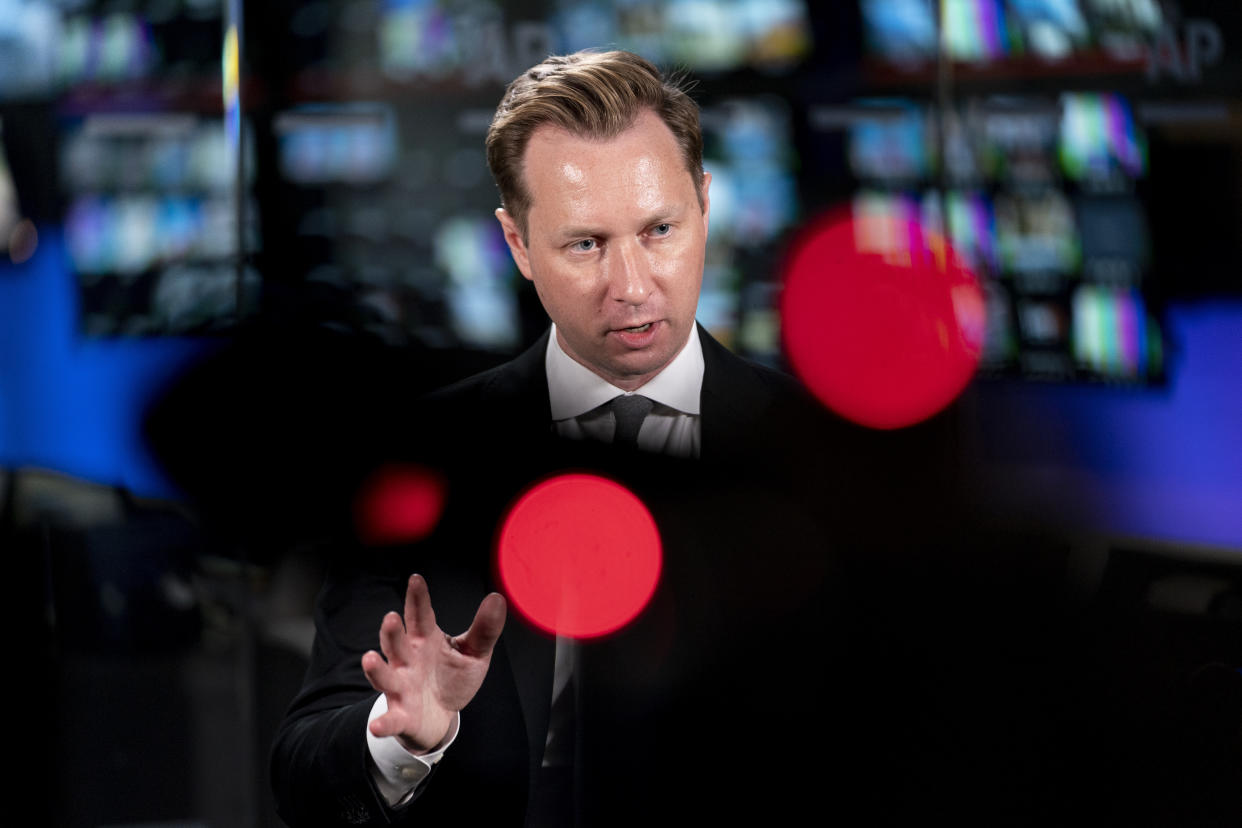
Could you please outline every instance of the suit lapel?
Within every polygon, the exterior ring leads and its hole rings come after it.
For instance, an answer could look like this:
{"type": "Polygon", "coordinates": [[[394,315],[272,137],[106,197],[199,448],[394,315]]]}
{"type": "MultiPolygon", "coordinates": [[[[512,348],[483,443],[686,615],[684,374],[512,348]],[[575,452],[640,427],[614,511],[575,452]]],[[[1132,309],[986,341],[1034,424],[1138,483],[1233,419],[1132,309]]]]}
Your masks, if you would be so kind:
{"type": "Polygon", "coordinates": [[[531,435],[546,434],[551,432],[551,415],[545,361],[550,329],[529,348],[513,360],[498,368],[482,390],[483,403],[496,409],[489,412],[490,416],[507,418],[510,428],[529,442],[531,435]]]}
{"type": "MultiPolygon", "coordinates": [[[[532,435],[551,435],[551,417],[546,375],[545,358],[549,332],[545,332],[537,342],[513,360],[497,369],[480,393],[492,421],[503,418],[505,432],[513,434],[514,445],[527,449],[540,443],[532,435]]],[[[542,762],[549,724],[555,649],[554,641],[546,635],[530,627],[511,606],[503,638],[513,670],[513,677],[522,710],[528,738],[531,780],[533,784],[542,762]]]]}
{"type": "Polygon", "coordinates": [[[701,392],[701,458],[715,461],[725,454],[739,450],[738,443],[759,428],[762,415],[771,402],[771,393],[746,362],[729,351],[699,325],[699,334],[704,356],[704,374],[701,392]]]}

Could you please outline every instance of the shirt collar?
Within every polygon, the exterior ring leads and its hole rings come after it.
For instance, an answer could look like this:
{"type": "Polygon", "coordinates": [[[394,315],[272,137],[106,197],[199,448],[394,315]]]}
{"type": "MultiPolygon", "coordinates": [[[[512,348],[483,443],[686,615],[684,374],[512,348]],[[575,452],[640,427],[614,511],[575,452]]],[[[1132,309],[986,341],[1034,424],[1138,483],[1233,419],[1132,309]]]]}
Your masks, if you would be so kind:
{"type": "MultiPolygon", "coordinates": [[[[562,420],[579,416],[627,392],[613,385],[573,359],[559,346],[554,323],[545,355],[545,362],[552,420],[562,420]]],[[[704,371],[704,359],[696,325],[692,325],[688,341],[678,354],[663,370],[636,391],[658,403],[689,415],[700,415],[700,396],[704,371]]]]}

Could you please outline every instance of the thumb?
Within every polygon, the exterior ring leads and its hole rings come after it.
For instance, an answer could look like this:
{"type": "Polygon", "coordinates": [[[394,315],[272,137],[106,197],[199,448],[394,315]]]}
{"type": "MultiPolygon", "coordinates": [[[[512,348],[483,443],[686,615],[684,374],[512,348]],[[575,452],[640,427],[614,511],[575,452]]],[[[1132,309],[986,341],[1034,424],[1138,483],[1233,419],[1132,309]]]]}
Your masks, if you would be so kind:
{"type": "Polygon", "coordinates": [[[462,651],[470,655],[480,657],[489,657],[502,631],[508,607],[503,596],[493,592],[483,599],[469,628],[465,633],[454,640],[455,645],[462,651]]]}

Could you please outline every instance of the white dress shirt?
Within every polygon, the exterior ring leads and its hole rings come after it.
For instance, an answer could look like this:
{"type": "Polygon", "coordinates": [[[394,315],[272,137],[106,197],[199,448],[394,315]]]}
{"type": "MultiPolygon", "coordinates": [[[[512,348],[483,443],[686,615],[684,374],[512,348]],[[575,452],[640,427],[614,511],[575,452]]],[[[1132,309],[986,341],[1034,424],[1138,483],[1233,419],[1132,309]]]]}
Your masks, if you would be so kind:
{"type": "MultiPolygon", "coordinates": [[[[700,401],[705,362],[696,326],[692,326],[687,344],[662,371],[634,392],[627,392],[610,383],[566,354],[559,344],[554,324],[544,356],[553,426],[558,435],[571,439],[588,439],[611,443],[616,423],[606,404],[618,396],[637,392],[656,403],[643,422],[636,440],[640,450],[680,457],[699,457],[701,440],[700,401]]],[[[460,713],[440,746],[429,754],[417,757],[404,749],[394,737],[376,738],[367,730],[367,744],[374,763],[372,775],[380,792],[392,807],[409,799],[455,739],[460,726],[460,713]]],[[[558,636],[556,640],[556,666],[553,683],[555,697],[567,685],[573,657],[571,642],[558,636]]],[[[386,697],[381,693],[373,704],[368,723],[387,711],[386,697]]]]}
{"type": "Polygon", "coordinates": [[[387,697],[381,692],[374,703],[368,718],[366,737],[368,748],[373,761],[372,776],[379,791],[389,805],[395,807],[411,797],[419,785],[430,773],[432,769],[455,739],[460,727],[460,713],[455,719],[441,744],[432,752],[419,756],[410,753],[393,737],[376,737],[370,731],[368,723],[387,712],[387,697]]]}
{"type": "Polygon", "coordinates": [[[704,367],[703,353],[696,326],[692,326],[687,344],[662,371],[634,392],[627,392],[613,385],[569,356],[560,346],[553,326],[545,356],[551,414],[556,432],[563,437],[611,442],[615,428],[613,414],[603,406],[617,396],[635,392],[650,399],[656,404],[643,422],[637,440],[639,448],[646,451],[681,457],[699,457],[701,440],[700,401],[704,367]]]}

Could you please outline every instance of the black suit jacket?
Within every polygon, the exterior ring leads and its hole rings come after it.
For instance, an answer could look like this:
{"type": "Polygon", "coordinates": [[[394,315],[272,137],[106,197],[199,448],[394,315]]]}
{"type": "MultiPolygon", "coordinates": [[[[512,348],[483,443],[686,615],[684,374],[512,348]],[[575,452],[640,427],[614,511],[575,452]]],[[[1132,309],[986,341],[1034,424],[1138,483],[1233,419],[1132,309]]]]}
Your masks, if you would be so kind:
{"type": "MultiPolygon", "coordinates": [[[[376,648],[379,622],[386,610],[400,609],[406,579],[412,570],[426,575],[441,627],[455,633],[465,629],[480,599],[495,586],[490,559],[492,536],[508,501],[540,477],[569,469],[590,469],[618,479],[641,496],[655,515],[666,550],[662,581],[648,610],[625,631],[582,647],[582,704],[585,824],[618,824],[640,817],[665,793],[692,814],[703,816],[706,802],[725,803],[733,815],[740,814],[736,769],[723,773],[715,763],[721,750],[738,751],[735,720],[745,705],[777,718],[804,737],[818,677],[799,674],[797,698],[776,701],[764,680],[740,667],[738,655],[763,640],[775,659],[790,655],[774,633],[785,623],[805,624],[823,605],[811,598],[822,586],[826,570],[824,518],[831,508],[816,491],[831,475],[821,439],[826,421],[790,377],[737,358],[700,328],[705,366],[701,403],[701,461],[685,461],[560,440],[552,432],[544,359],[548,335],[514,360],[436,393],[416,415],[414,458],[442,469],[448,478],[448,508],[434,535],[414,548],[399,551],[356,549],[337,560],[317,604],[315,645],[308,676],[278,733],[271,768],[280,813],[291,824],[521,824],[540,764],[548,725],[554,647],[551,641],[512,610],[483,688],[463,713],[462,731],[414,802],[396,810],[386,806],[371,782],[363,728],[375,697],[358,664],[363,651],[376,648]]],[[[770,794],[764,795],[766,814],[774,812],[770,794]]],[[[782,741],[766,735],[768,750],[782,741]]]]}
{"type": "Polygon", "coordinates": [[[372,787],[363,728],[375,695],[358,666],[362,652],[375,647],[382,613],[400,608],[409,572],[425,574],[442,628],[463,631],[482,597],[496,587],[490,558],[493,532],[508,502],[533,481],[561,470],[588,469],[614,477],[639,494],[655,516],[664,544],[664,569],[649,608],[624,630],[580,647],[579,760],[583,825],[794,824],[814,813],[826,822],[905,825],[942,811],[961,824],[1130,824],[1184,813],[1193,792],[1209,791],[1206,812],[1236,817],[1237,764],[1182,765],[1182,740],[1149,741],[1152,724],[1115,703],[1129,673],[1109,646],[1111,618],[1096,625],[1062,602],[1062,544],[969,524],[952,508],[942,421],[892,434],[852,428],[821,414],[787,378],[737,359],[704,334],[703,458],[690,462],[556,440],[550,428],[542,340],[515,361],[437,393],[417,415],[412,458],[441,467],[449,478],[449,507],[434,534],[409,550],[352,549],[338,559],[316,607],[317,638],[308,677],[280,729],[271,766],[280,812],[294,826],[355,824],[522,825],[536,784],[549,715],[554,644],[512,610],[482,689],[463,713],[461,734],[413,803],[389,809],[372,787]]]}

